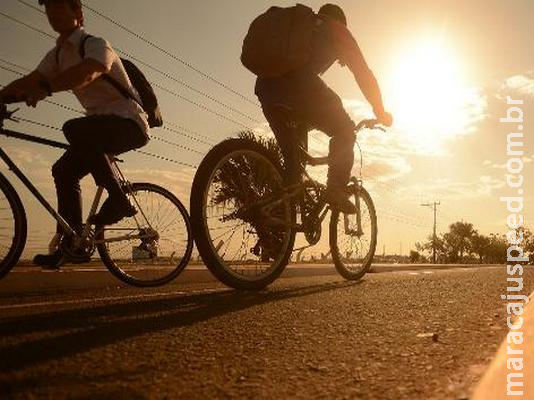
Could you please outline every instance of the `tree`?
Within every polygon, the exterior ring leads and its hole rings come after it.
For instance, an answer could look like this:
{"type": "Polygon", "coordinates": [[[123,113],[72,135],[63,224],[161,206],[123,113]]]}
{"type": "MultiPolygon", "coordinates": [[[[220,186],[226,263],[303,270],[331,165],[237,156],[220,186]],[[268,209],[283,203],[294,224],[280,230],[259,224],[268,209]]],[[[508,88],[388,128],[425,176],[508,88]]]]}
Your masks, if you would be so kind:
{"type": "Polygon", "coordinates": [[[412,250],[410,252],[410,262],[413,264],[419,263],[421,260],[421,255],[418,251],[412,250]]]}
{"type": "Polygon", "coordinates": [[[489,237],[479,234],[477,231],[472,238],[472,252],[476,254],[479,258],[479,263],[483,263],[485,258],[487,257],[488,250],[491,244],[491,241],[489,237]]]}
{"type": "Polygon", "coordinates": [[[525,255],[526,253],[530,258],[530,264],[534,264],[534,235],[530,229],[524,227],[523,232],[523,242],[522,244],[525,255]]]}
{"type": "Polygon", "coordinates": [[[443,237],[437,236],[434,238],[432,235],[428,237],[428,241],[424,243],[416,243],[416,250],[423,254],[427,254],[431,259],[433,250],[435,246],[436,251],[437,263],[447,263],[446,247],[444,242],[443,237]]]}
{"type": "Polygon", "coordinates": [[[449,260],[449,262],[453,262],[464,261],[464,256],[469,255],[471,252],[473,239],[476,233],[476,231],[471,223],[461,222],[456,222],[449,226],[449,232],[443,235],[449,260]]]}
{"type": "Polygon", "coordinates": [[[496,235],[494,234],[489,236],[491,241],[489,249],[489,256],[492,263],[496,263],[503,264],[507,262],[507,250],[510,245],[507,239],[506,235],[496,235]]]}

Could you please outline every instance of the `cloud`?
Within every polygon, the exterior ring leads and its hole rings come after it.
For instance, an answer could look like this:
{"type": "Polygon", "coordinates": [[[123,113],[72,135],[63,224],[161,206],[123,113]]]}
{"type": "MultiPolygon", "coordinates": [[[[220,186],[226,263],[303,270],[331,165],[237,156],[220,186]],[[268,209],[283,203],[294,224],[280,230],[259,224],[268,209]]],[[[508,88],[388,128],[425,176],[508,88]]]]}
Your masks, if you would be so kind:
{"type": "MultiPolygon", "coordinates": [[[[507,163],[497,163],[490,160],[486,160],[483,162],[483,166],[488,167],[492,169],[505,170],[507,170],[508,167],[507,163]]],[[[525,164],[529,164],[534,162],[534,156],[530,157],[526,156],[521,158],[521,161],[525,164]]]]}
{"type": "Polygon", "coordinates": [[[534,97],[534,73],[527,73],[526,75],[522,74],[513,76],[506,79],[502,85],[501,90],[504,91],[512,91],[519,94],[530,96],[534,97]]]}
{"type": "MultiPolygon", "coordinates": [[[[477,88],[456,88],[455,90],[442,96],[438,93],[431,92],[417,101],[410,94],[405,95],[405,101],[393,106],[394,126],[387,131],[388,145],[396,148],[397,152],[408,156],[415,155],[446,155],[447,149],[445,143],[459,137],[473,134],[478,131],[479,124],[487,118],[488,99],[485,93],[477,88]]],[[[357,99],[344,99],[343,104],[350,114],[356,121],[366,118],[373,118],[371,107],[366,103],[357,99]]],[[[385,140],[381,135],[381,141],[385,140]]]]}
{"type": "Polygon", "coordinates": [[[506,185],[505,180],[499,179],[489,176],[480,176],[476,181],[466,182],[452,181],[446,178],[429,181],[408,187],[403,190],[408,193],[419,193],[430,194],[437,193],[445,199],[455,199],[459,200],[476,199],[483,197],[492,196],[496,190],[503,189],[506,185]]]}
{"type": "Polygon", "coordinates": [[[191,185],[196,171],[194,169],[185,167],[171,170],[146,170],[126,169],[124,172],[125,176],[132,182],[147,182],[156,183],[175,194],[183,203],[189,198],[191,185]]]}

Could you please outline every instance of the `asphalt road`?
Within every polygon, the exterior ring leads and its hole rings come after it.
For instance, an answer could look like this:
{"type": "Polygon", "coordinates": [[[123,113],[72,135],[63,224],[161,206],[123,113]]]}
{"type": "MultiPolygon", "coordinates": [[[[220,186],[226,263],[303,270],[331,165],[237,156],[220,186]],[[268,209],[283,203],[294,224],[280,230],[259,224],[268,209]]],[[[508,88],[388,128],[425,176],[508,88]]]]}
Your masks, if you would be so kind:
{"type": "MultiPolygon", "coordinates": [[[[97,285],[88,283],[96,278],[89,273],[15,273],[0,283],[0,399],[219,399],[236,398],[259,399],[466,399],[507,332],[505,304],[499,295],[506,293],[507,277],[504,267],[488,268],[394,272],[369,274],[360,283],[347,283],[336,275],[293,276],[281,279],[262,293],[240,293],[229,290],[214,282],[198,280],[178,281],[161,289],[142,290],[127,288],[105,278],[97,285]]],[[[525,294],[534,290],[534,271],[525,270],[525,294]]]]}

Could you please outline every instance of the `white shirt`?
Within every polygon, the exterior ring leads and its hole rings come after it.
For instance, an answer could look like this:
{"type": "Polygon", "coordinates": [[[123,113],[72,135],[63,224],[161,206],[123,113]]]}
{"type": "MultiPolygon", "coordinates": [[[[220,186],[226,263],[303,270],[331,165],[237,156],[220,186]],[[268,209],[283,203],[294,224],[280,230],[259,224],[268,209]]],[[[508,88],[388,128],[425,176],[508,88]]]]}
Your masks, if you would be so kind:
{"type": "MultiPolygon", "coordinates": [[[[133,100],[125,98],[121,93],[108,82],[100,77],[81,89],[74,89],[73,92],[86,111],[86,115],[113,115],[134,120],[141,128],[143,132],[147,133],[149,129],[147,115],[139,104],[133,100]]],[[[50,80],[69,68],[79,64],[83,61],[80,54],[80,45],[83,38],[86,34],[83,28],[78,28],[63,42],[58,41],[57,45],[47,53],[36,69],[50,80]]],[[[106,68],[107,74],[138,97],[137,92],[131,83],[119,57],[106,40],[96,37],[89,37],[84,44],[86,58],[94,59],[106,68]]]]}

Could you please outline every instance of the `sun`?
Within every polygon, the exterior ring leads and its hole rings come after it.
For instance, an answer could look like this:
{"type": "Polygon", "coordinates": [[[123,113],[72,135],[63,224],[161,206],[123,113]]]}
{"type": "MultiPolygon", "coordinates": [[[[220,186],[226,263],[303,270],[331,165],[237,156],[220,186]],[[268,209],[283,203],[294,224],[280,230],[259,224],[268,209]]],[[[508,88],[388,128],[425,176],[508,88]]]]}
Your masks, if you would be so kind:
{"type": "Polygon", "coordinates": [[[439,40],[430,40],[417,43],[404,50],[400,53],[398,62],[394,64],[389,87],[386,96],[395,119],[395,126],[402,131],[413,144],[430,153],[439,152],[445,139],[462,133],[469,127],[470,115],[467,106],[470,100],[470,95],[465,83],[465,79],[457,56],[439,40]]]}

